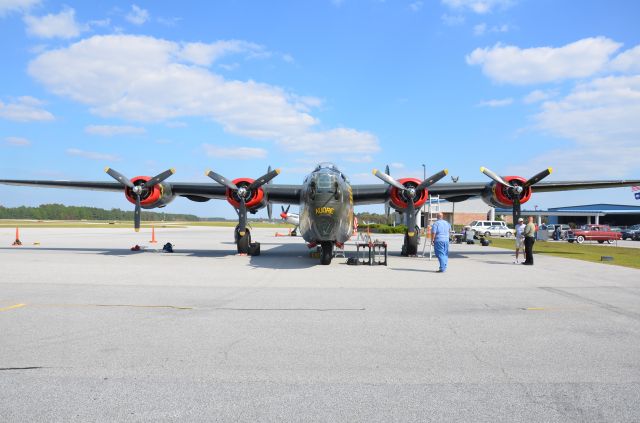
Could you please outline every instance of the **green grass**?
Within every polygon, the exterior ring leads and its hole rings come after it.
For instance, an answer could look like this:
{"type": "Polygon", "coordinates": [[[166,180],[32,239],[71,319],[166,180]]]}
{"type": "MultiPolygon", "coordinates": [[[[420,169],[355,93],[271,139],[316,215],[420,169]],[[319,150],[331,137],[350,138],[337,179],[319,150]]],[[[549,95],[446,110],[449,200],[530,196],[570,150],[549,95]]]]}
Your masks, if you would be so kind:
{"type": "MultiPolygon", "coordinates": [[[[640,269],[640,248],[633,248],[617,247],[612,245],[586,244],[582,244],[563,242],[554,242],[536,241],[534,245],[534,253],[593,262],[635,268],[640,269]],[[609,256],[613,257],[613,261],[601,261],[601,256],[609,256]]],[[[513,250],[515,249],[515,242],[513,238],[508,239],[502,238],[490,238],[491,242],[491,246],[513,250]]]]}

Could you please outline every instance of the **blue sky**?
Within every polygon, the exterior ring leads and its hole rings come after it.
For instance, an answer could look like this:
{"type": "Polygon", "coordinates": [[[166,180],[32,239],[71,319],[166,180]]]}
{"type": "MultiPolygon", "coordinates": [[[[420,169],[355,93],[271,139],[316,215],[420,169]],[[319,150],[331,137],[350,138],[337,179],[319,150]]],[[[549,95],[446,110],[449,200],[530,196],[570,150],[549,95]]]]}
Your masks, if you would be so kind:
{"type": "MultiPolygon", "coordinates": [[[[283,168],[277,183],[299,183],[317,161],[336,162],[354,183],[378,183],[370,169],[390,164],[393,177],[422,176],[424,162],[429,175],[445,167],[462,181],[483,181],[479,166],[486,166],[501,174],[530,176],[551,165],[555,169],[549,180],[640,178],[640,31],[637,24],[640,3],[628,1],[462,0],[363,0],[166,2],[148,1],[63,2],[42,0],[0,0],[0,178],[111,180],[102,170],[108,165],[129,176],[153,175],[173,166],[178,171],[170,180],[209,182],[203,173],[208,167],[230,178],[260,176],[270,165],[283,168]]],[[[131,207],[122,194],[0,186],[0,203],[7,206],[34,205],[46,202],[124,208],[131,207]]],[[[537,195],[524,207],[544,207],[602,202],[637,204],[629,188],[537,195]]],[[[233,209],[223,200],[200,204],[178,198],[165,211],[234,217],[233,209]]]]}

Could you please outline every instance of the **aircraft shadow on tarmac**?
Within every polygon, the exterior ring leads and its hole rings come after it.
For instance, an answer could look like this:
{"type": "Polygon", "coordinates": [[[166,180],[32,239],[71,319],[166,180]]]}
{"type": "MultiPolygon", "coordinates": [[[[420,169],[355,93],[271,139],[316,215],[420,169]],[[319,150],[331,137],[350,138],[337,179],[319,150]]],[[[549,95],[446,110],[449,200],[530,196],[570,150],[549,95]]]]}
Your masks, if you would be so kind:
{"type": "MultiPolygon", "coordinates": [[[[318,258],[309,258],[309,251],[304,244],[292,243],[283,244],[281,243],[261,243],[261,246],[271,246],[267,249],[262,249],[261,255],[248,257],[249,266],[259,268],[290,269],[303,269],[320,265],[318,258]]],[[[48,251],[93,253],[108,256],[115,256],[124,257],[142,254],[155,254],[210,258],[222,258],[237,255],[234,242],[224,242],[231,247],[223,250],[217,249],[184,249],[174,246],[174,254],[163,253],[160,246],[152,249],[148,248],[136,251],[124,248],[93,248],[71,247],[20,247],[20,251],[48,251]]],[[[459,252],[450,252],[449,259],[466,258],[473,255],[512,255],[514,251],[490,249],[492,250],[483,250],[459,252]]],[[[388,251],[388,258],[401,258],[400,251],[388,251]]],[[[333,259],[333,264],[346,264],[346,258],[337,257],[333,259]]],[[[347,249],[346,253],[347,257],[356,257],[356,250],[347,249]]],[[[5,250],[17,251],[15,247],[0,247],[0,251],[5,250]]],[[[507,262],[490,261],[495,264],[512,264],[507,262]]],[[[433,259],[436,259],[434,254],[433,259]]]]}
{"type": "MultiPolygon", "coordinates": [[[[232,248],[222,250],[216,249],[184,249],[174,246],[174,253],[163,253],[161,247],[143,249],[135,252],[125,248],[94,248],[72,247],[20,247],[18,251],[39,251],[92,253],[99,255],[125,257],[143,254],[158,254],[172,256],[183,256],[207,258],[221,258],[238,255],[234,243],[229,243],[232,248]]],[[[313,267],[320,264],[318,259],[309,257],[308,250],[304,244],[291,244],[261,243],[261,245],[277,245],[271,248],[262,250],[261,255],[247,257],[249,266],[260,268],[289,269],[299,269],[313,267]]],[[[15,247],[0,247],[0,251],[5,250],[17,251],[15,247]]]]}

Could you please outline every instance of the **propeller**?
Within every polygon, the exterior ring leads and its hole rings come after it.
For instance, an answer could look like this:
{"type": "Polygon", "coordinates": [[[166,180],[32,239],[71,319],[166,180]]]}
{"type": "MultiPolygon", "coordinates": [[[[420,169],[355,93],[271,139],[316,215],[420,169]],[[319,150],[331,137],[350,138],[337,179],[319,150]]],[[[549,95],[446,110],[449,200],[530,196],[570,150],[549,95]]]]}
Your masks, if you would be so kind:
{"type": "Polygon", "coordinates": [[[281,218],[286,220],[290,206],[289,204],[285,210],[284,206],[281,206],[282,213],[280,214],[281,218]]]}
{"type": "Polygon", "coordinates": [[[240,236],[244,236],[246,231],[247,215],[246,201],[250,199],[255,191],[263,185],[269,182],[280,173],[280,169],[275,169],[260,177],[248,185],[244,185],[238,186],[221,175],[211,170],[206,171],[204,174],[220,184],[225,186],[231,190],[237,197],[239,201],[238,215],[239,219],[238,232],[240,236]]]}
{"type": "Polygon", "coordinates": [[[389,175],[374,168],[373,174],[386,183],[400,190],[407,201],[407,213],[409,218],[408,227],[408,235],[413,238],[414,234],[414,229],[416,225],[415,199],[420,196],[421,192],[447,175],[448,171],[447,168],[422,181],[418,186],[414,187],[410,186],[406,187],[394,179],[389,175]]]}
{"type": "Polygon", "coordinates": [[[175,169],[171,168],[153,177],[147,181],[136,185],[132,183],[130,179],[114,169],[106,166],[105,172],[123,185],[131,190],[135,198],[134,221],[134,230],[139,233],[141,217],[141,196],[146,193],[154,186],[162,182],[174,173],[175,173],[175,169]]]}
{"type": "MultiPolygon", "coordinates": [[[[387,221],[387,223],[389,223],[390,211],[390,201],[388,198],[385,202],[384,206],[385,210],[385,214],[387,221]]],[[[386,165],[385,168],[385,173],[390,176],[390,172],[389,165],[386,165]]]]}
{"type": "Polygon", "coordinates": [[[523,185],[517,184],[512,184],[507,182],[501,177],[492,171],[484,167],[480,167],[481,172],[496,182],[505,186],[513,199],[512,217],[514,226],[516,224],[521,213],[521,195],[525,190],[539,182],[552,173],[552,168],[548,168],[538,173],[526,181],[523,185]]]}
{"type": "MultiPolygon", "coordinates": [[[[268,218],[271,223],[272,220],[273,212],[272,207],[272,203],[268,201],[267,202],[267,210],[268,218]]],[[[272,169],[270,165],[268,167],[268,173],[271,173],[272,169]]],[[[272,181],[270,181],[266,183],[268,184],[272,181]]]]}

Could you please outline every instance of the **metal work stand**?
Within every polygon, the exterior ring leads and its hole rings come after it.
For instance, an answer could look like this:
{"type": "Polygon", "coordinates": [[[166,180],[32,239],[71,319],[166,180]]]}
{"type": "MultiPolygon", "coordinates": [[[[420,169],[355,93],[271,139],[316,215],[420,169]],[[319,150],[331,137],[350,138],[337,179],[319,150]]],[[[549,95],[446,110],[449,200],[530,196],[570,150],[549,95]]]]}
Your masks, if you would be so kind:
{"type": "Polygon", "coordinates": [[[371,246],[370,254],[371,256],[371,265],[382,265],[387,266],[387,246],[386,242],[375,241],[371,246]]]}

